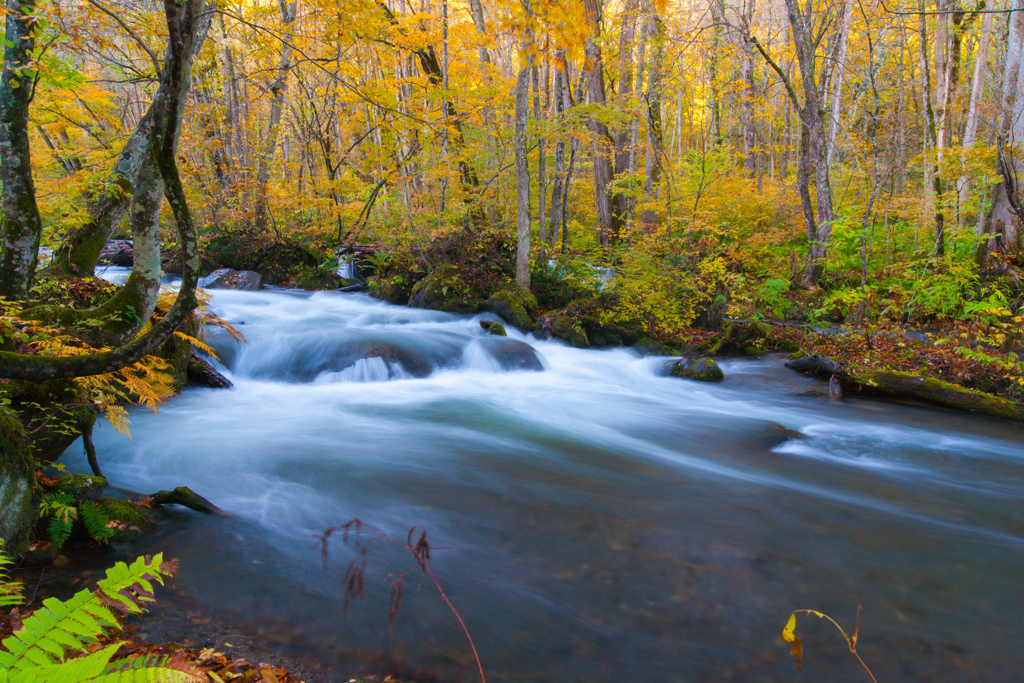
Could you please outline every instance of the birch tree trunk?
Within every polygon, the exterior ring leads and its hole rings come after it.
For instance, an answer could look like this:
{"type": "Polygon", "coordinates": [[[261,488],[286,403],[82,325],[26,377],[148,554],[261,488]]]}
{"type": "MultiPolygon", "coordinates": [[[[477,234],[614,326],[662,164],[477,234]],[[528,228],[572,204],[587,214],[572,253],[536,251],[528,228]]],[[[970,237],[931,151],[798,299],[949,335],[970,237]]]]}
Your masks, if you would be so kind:
{"type": "MultiPolygon", "coordinates": [[[[994,14],[987,12],[982,15],[981,30],[975,64],[972,89],[964,132],[962,148],[966,151],[972,150],[975,144],[980,118],[980,105],[984,94],[987,77],[988,55],[991,40],[992,18],[994,14]]],[[[964,172],[958,180],[959,196],[959,203],[961,207],[965,206],[969,199],[970,177],[964,172]]],[[[959,225],[963,226],[965,213],[961,208],[959,225]]]]}
{"type": "MultiPolygon", "coordinates": [[[[514,150],[515,156],[517,215],[517,238],[515,283],[518,288],[528,292],[530,288],[531,273],[530,254],[531,221],[530,202],[530,176],[527,131],[529,108],[528,100],[534,57],[532,53],[533,35],[531,30],[527,28],[520,56],[521,62],[518,75],[515,96],[514,150]]],[[[529,0],[523,0],[527,15],[531,15],[531,8],[529,0]]]]}
{"type": "MultiPolygon", "coordinates": [[[[657,190],[661,169],[661,162],[664,157],[662,122],[662,112],[665,27],[659,16],[653,15],[650,20],[650,32],[652,47],[646,98],[647,148],[645,159],[645,172],[644,195],[647,202],[653,205],[657,198],[657,190]]],[[[641,224],[652,225],[658,221],[656,211],[652,206],[644,209],[641,215],[641,224]]]]}

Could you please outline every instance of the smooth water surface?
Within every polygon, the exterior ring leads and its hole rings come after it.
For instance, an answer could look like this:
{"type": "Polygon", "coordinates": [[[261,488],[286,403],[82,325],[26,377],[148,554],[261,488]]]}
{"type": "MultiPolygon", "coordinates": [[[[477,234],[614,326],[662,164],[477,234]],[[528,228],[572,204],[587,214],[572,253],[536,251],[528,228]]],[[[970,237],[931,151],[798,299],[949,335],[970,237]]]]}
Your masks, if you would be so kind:
{"type": "MultiPolygon", "coordinates": [[[[213,307],[244,334],[249,345],[233,345],[223,333],[210,334],[235,389],[190,389],[153,413],[133,411],[130,441],[105,424],[95,435],[102,465],[113,484],[142,492],[186,484],[232,514],[228,519],[189,514],[131,552],[160,550],[181,560],[180,584],[206,606],[225,608],[286,650],[326,667],[341,681],[390,657],[411,671],[470,681],[476,669],[458,623],[429,582],[410,572],[392,637],[388,630],[389,574],[413,568],[409,553],[374,542],[367,551],[366,596],[344,615],[339,582],[354,551],[334,536],[326,574],[311,536],[354,517],[403,542],[413,524],[427,527],[434,570],[476,640],[490,681],[866,681],[867,676],[832,625],[807,617],[797,625],[807,653],[801,675],[778,636],[793,608],[821,609],[852,629],[858,602],[864,606],[859,651],[881,681],[1020,681],[1024,672],[1024,430],[1018,425],[932,409],[858,400],[833,402],[800,395],[821,385],[783,368],[782,358],[724,361],[725,382],[705,384],[661,376],[664,359],[640,358],[630,350],[580,350],[510,331],[509,341],[487,336],[474,317],[389,306],[361,294],[216,291],[213,307]]],[[[67,453],[76,470],[86,469],[77,446],[67,453]]]]}

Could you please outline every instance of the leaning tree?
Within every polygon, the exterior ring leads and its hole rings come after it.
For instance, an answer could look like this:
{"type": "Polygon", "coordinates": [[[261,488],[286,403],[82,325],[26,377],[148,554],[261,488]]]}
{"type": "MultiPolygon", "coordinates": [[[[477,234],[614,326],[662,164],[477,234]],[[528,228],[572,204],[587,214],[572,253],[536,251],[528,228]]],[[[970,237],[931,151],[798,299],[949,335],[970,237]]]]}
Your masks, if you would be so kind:
{"type": "MultiPolygon", "coordinates": [[[[136,264],[127,283],[106,306],[121,309],[112,319],[132,321],[100,341],[105,350],[78,355],[46,356],[0,351],[0,378],[40,382],[103,374],[131,366],[158,349],[182,325],[197,305],[198,253],[195,227],[189,210],[176,163],[176,151],[190,83],[191,63],[208,27],[212,10],[207,0],[163,0],[168,42],[165,57],[159,71],[159,86],[153,98],[145,144],[135,136],[127,141],[139,158],[137,165],[113,178],[123,192],[131,196],[130,224],[136,247],[136,264]],[[165,315],[144,334],[137,334],[155,309],[159,292],[160,266],[158,215],[162,198],[166,196],[175,220],[181,252],[182,280],[176,299],[165,315]]],[[[6,0],[5,64],[0,83],[0,176],[2,180],[3,217],[0,226],[0,295],[11,301],[26,301],[37,266],[42,224],[35,197],[29,139],[29,111],[39,78],[37,39],[39,34],[35,0],[6,0]]],[[[0,409],[0,535],[16,550],[23,548],[32,516],[32,458],[17,419],[0,409]]],[[[23,317],[52,321],[57,314],[43,306],[21,312],[23,317]]]]}

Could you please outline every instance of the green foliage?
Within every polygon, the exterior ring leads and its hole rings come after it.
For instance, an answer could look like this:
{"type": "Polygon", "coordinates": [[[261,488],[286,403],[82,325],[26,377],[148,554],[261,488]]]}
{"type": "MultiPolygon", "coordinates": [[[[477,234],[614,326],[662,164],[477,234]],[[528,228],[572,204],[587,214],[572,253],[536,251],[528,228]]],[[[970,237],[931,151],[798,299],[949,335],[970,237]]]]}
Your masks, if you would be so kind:
{"type": "Polygon", "coordinates": [[[138,558],[130,566],[120,562],[110,569],[95,591],[83,590],[66,602],[51,597],[43,601],[43,606],[23,621],[21,629],[3,641],[4,650],[0,650],[0,683],[85,683],[189,683],[207,680],[201,670],[178,658],[136,658],[110,663],[122,644],[116,643],[82,656],[109,630],[119,628],[118,616],[144,612],[144,603],[153,601],[154,581],[163,584],[164,577],[175,575],[176,564],[163,562],[161,554],[152,558],[138,558]]]}
{"type": "Polygon", "coordinates": [[[790,290],[790,280],[775,278],[762,283],[756,291],[754,299],[759,306],[770,311],[775,318],[782,318],[793,304],[784,297],[790,290]]]}
{"type": "Polygon", "coordinates": [[[76,521],[81,520],[89,536],[98,542],[106,543],[115,533],[110,527],[110,520],[103,507],[91,501],[84,501],[77,505],[72,493],[56,491],[43,496],[38,513],[41,518],[49,518],[47,532],[50,540],[57,549],[61,548],[71,535],[76,521]]]}
{"type": "Polygon", "coordinates": [[[0,607],[5,607],[19,604],[22,600],[21,596],[23,589],[23,583],[19,581],[15,581],[7,579],[8,569],[14,562],[3,551],[4,540],[0,537],[0,607]]]}
{"type": "Polygon", "coordinates": [[[61,548],[70,536],[75,522],[78,518],[78,511],[74,499],[70,494],[62,492],[55,492],[47,495],[42,499],[39,510],[40,518],[50,517],[47,529],[50,540],[57,548],[61,548]]]}

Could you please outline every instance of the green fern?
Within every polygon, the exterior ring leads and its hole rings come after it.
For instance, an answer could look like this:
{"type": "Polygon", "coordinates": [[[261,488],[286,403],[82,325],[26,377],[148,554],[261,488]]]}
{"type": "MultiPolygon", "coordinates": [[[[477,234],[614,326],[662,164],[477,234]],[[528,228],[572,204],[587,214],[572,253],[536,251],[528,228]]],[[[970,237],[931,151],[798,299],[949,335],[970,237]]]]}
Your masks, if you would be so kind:
{"type": "Polygon", "coordinates": [[[0,668],[7,670],[11,683],[24,680],[20,677],[31,671],[57,664],[65,660],[68,655],[83,652],[107,629],[120,627],[114,612],[122,614],[143,612],[143,603],[153,601],[153,581],[163,582],[163,576],[173,576],[176,571],[175,563],[164,563],[160,554],[153,558],[139,558],[129,566],[120,562],[107,571],[107,577],[99,582],[96,591],[83,590],[66,602],[51,598],[43,601],[43,606],[23,622],[22,629],[3,641],[6,652],[0,650],[0,668]]]}
{"type": "Polygon", "coordinates": [[[86,656],[59,663],[37,667],[20,672],[0,670],[0,683],[200,683],[208,680],[201,668],[191,664],[179,656],[165,657],[135,657],[110,664],[111,659],[124,643],[116,643],[86,656]]]}
{"type": "Polygon", "coordinates": [[[69,493],[55,492],[43,497],[39,511],[40,518],[49,516],[48,535],[51,541],[59,550],[69,537],[73,529],[74,523],[78,518],[78,510],[74,504],[74,498],[69,493]]]}
{"type": "Polygon", "coordinates": [[[0,537],[0,607],[6,607],[19,604],[22,600],[21,596],[23,588],[23,583],[19,581],[12,581],[7,578],[7,568],[14,563],[3,551],[3,546],[4,540],[0,537]]]}
{"type": "Polygon", "coordinates": [[[95,540],[104,543],[114,535],[114,531],[109,526],[110,519],[101,506],[91,501],[85,501],[79,507],[79,515],[89,535],[95,540]]]}

